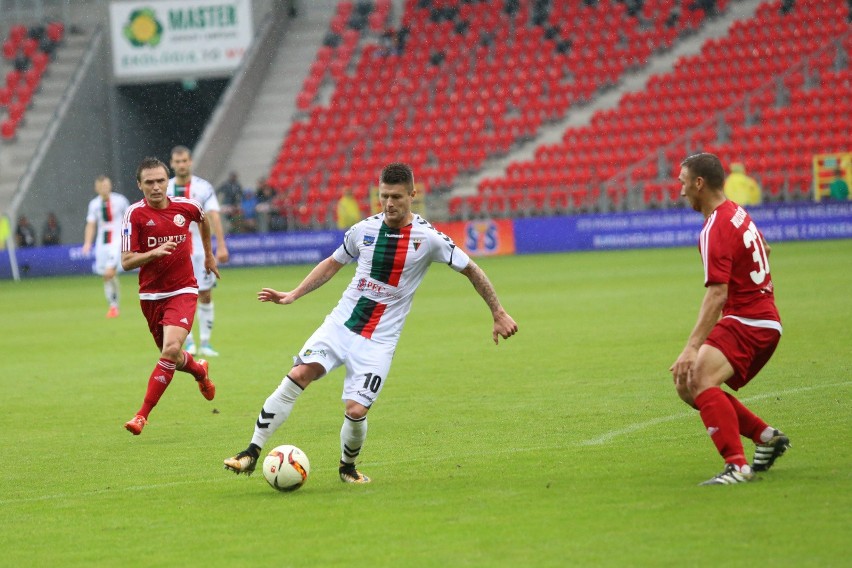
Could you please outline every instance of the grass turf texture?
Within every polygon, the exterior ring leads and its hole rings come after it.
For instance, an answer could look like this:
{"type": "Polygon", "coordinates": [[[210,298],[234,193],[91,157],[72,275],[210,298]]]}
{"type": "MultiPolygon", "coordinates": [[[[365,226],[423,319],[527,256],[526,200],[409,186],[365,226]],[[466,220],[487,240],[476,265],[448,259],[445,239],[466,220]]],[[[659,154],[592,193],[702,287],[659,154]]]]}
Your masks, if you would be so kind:
{"type": "Polygon", "coordinates": [[[697,415],[678,400],[667,369],[679,353],[696,318],[703,292],[700,259],[695,248],[494,258],[481,260],[521,333],[496,348],[491,342],[489,312],[465,278],[435,265],[417,295],[382,396],[370,415],[370,433],[359,464],[375,481],[366,487],[341,484],[336,473],[342,415],[340,370],[310,387],[266,449],[287,442],[303,448],[312,462],[311,478],[297,493],[280,494],[268,487],[259,472],[247,479],[222,471],[221,460],[246,446],[262,402],[288,370],[291,358],[337,300],[352,270],[291,306],[271,306],[254,300],[262,285],[286,290],[299,282],[309,266],[226,270],[214,296],[217,317],[213,344],[223,355],[210,362],[217,400],[205,402],[187,374],[178,373],[141,436],[133,437],[121,427],[137,410],[157,354],[137,305],[135,274],[122,277],[122,316],[108,321],[99,280],[95,276],[0,283],[4,354],[0,366],[0,449],[0,552],[3,565],[203,566],[292,562],[305,566],[433,566],[702,565],[833,566],[848,562],[852,497],[849,444],[852,431],[848,276],[852,245],[844,242],[776,243],[770,256],[785,333],[776,355],[759,377],[739,394],[756,412],[790,435],[794,446],[760,482],[734,487],[696,487],[723,467],[697,415]]]}

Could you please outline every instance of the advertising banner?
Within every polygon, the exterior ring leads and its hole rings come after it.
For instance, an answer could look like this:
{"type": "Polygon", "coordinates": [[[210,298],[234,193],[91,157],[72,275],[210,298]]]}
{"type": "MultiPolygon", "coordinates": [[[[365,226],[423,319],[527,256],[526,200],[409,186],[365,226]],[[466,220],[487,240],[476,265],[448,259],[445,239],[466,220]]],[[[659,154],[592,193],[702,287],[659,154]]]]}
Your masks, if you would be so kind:
{"type": "MultiPolygon", "coordinates": [[[[230,254],[230,261],[222,266],[225,271],[230,267],[302,264],[315,264],[327,257],[342,243],[343,231],[331,231],[276,233],[249,235],[233,235],[228,237],[227,242],[230,254]]],[[[21,278],[48,276],[92,274],[93,256],[83,256],[82,245],[41,247],[21,248],[16,250],[16,258],[21,278]]],[[[12,279],[12,273],[8,250],[0,250],[0,279],[12,279]]]]}
{"type": "MultiPolygon", "coordinates": [[[[688,209],[586,215],[435,223],[436,227],[473,257],[496,255],[686,246],[695,247],[704,220],[700,214],[688,209]]],[[[852,239],[852,202],[822,203],[805,202],[794,204],[779,204],[748,208],[749,212],[769,242],[832,239],[852,239]]],[[[344,232],[337,230],[233,235],[228,238],[231,261],[222,267],[258,266],[296,264],[315,264],[328,256],[341,244],[344,232]]],[[[16,249],[16,259],[22,278],[60,275],[91,274],[92,257],[83,257],[81,245],[16,249]]],[[[0,249],[0,279],[13,278],[8,251],[0,249]]]]}
{"type": "Polygon", "coordinates": [[[112,47],[113,73],[116,79],[159,79],[221,75],[226,76],[239,65],[253,38],[252,12],[250,0],[151,0],[147,1],[113,2],[109,5],[112,47]]]}
{"type": "Polygon", "coordinates": [[[515,237],[513,219],[489,219],[487,220],[475,220],[464,222],[435,223],[435,227],[449,237],[471,256],[482,256],[515,254],[515,237]]]}
{"type": "MultiPolygon", "coordinates": [[[[698,235],[703,224],[703,215],[689,209],[672,209],[666,210],[583,215],[564,217],[517,219],[514,228],[516,253],[527,253],[670,247],[679,246],[697,246],[698,235]]],[[[749,213],[770,243],[788,240],[852,239],[852,202],[844,203],[813,203],[777,204],[748,208],[749,213]]]]}

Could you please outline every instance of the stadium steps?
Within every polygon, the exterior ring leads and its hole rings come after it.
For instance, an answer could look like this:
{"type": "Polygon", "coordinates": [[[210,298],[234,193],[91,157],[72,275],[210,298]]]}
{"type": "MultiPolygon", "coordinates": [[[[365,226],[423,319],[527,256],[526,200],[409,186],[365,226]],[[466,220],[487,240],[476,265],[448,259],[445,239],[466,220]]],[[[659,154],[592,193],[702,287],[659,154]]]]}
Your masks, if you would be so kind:
{"type": "Polygon", "coordinates": [[[763,0],[741,0],[730,3],[725,13],[707,21],[696,33],[678,41],[670,50],[653,55],[646,66],[638,70],[626,73],[620,84],[596,97],[588,104],[573,106],[563,120],[542,127],[536,137],[528,142],[521,144],[516,150],[487,162],[482,170],[466,179],[459,179],[453,192],[453,196],[476,195],[479,182],[486,178],[505,177],[507,166],[513,162],[531,160],[540,146],[559,143],[566,129],[589,124],[594,113],[606,109],[615,108],[624,93],[642,91],[650,76],[671,71],[676,60],[684,55],[697,54],[707,39],[725,36],[731,24],[736,20],[752,18],[763,0]]]}
{"type": "Polygon", "coordinates": [[[211,182],[215,185],[231,171],[236,171],[243,186],[254,187],[256,179],[267,175],[291,122],[292,115],[297,112],[295,101],[320,45],[323,41],[337,2],[332,0],[314,0],[310,2],[300,2],[298,12],[289,29],[282,37],[266,76],[252,105],[237,141],[227,161],[226,165],[211,182]]]}
{"type": "Polygon", "coordinates": [[[83,57],[91,37],[91,33],[75,33],[67,32],[63,42],[56,52],[56,58],[50,64],[38,90],[33,98],[33,107],[28,109],[23,122],[19,127],[16,138],[13,142],[0,144],[0,210],[7,210],[20,181],[34,155],[45,132],[50,124],[74,73],[83,57]]]}

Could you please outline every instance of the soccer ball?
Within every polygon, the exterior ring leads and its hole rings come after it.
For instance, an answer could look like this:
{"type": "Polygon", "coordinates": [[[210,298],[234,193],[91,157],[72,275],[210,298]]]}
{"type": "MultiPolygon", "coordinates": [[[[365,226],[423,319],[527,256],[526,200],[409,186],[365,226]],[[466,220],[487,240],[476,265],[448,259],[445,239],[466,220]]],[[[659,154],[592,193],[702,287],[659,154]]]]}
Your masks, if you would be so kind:
{"type": "Polygon", "coordinates": [[[282,445],[273,449],[265,458],[263,464],[263,474],[269,485],[279,491],[286,492],[295,491],[305,483],[310,471],[310,464],[307,456],[302,450],[292,445],[282,445]]]}

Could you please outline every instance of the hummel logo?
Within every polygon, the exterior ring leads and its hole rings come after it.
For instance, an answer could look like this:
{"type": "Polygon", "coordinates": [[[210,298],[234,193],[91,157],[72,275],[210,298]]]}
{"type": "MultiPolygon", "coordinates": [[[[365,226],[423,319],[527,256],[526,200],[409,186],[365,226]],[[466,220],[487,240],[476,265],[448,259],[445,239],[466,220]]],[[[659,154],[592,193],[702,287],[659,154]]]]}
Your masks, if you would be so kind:
{"type": "Polygon", "coordinates": [[[180,322],[188,325],[188,319],[184,317],[179,320],[180,322]]]}
{"type": "Polygon", "coordinates": [[[268,413],[262,408],[259,418],[256,422],[256,426],[259,428],[264,429],[268,428],[271,423],[271,420],[275,418],[275,413],[268,413]],[[261,419],[270,420],[270,422],[261,422],[261,419]]]}
{"type": "Polygon", "coordinates": [[[146,225],[147,226],[155,226],[155,222],[153,220],[149,220],[146,225]]]}

